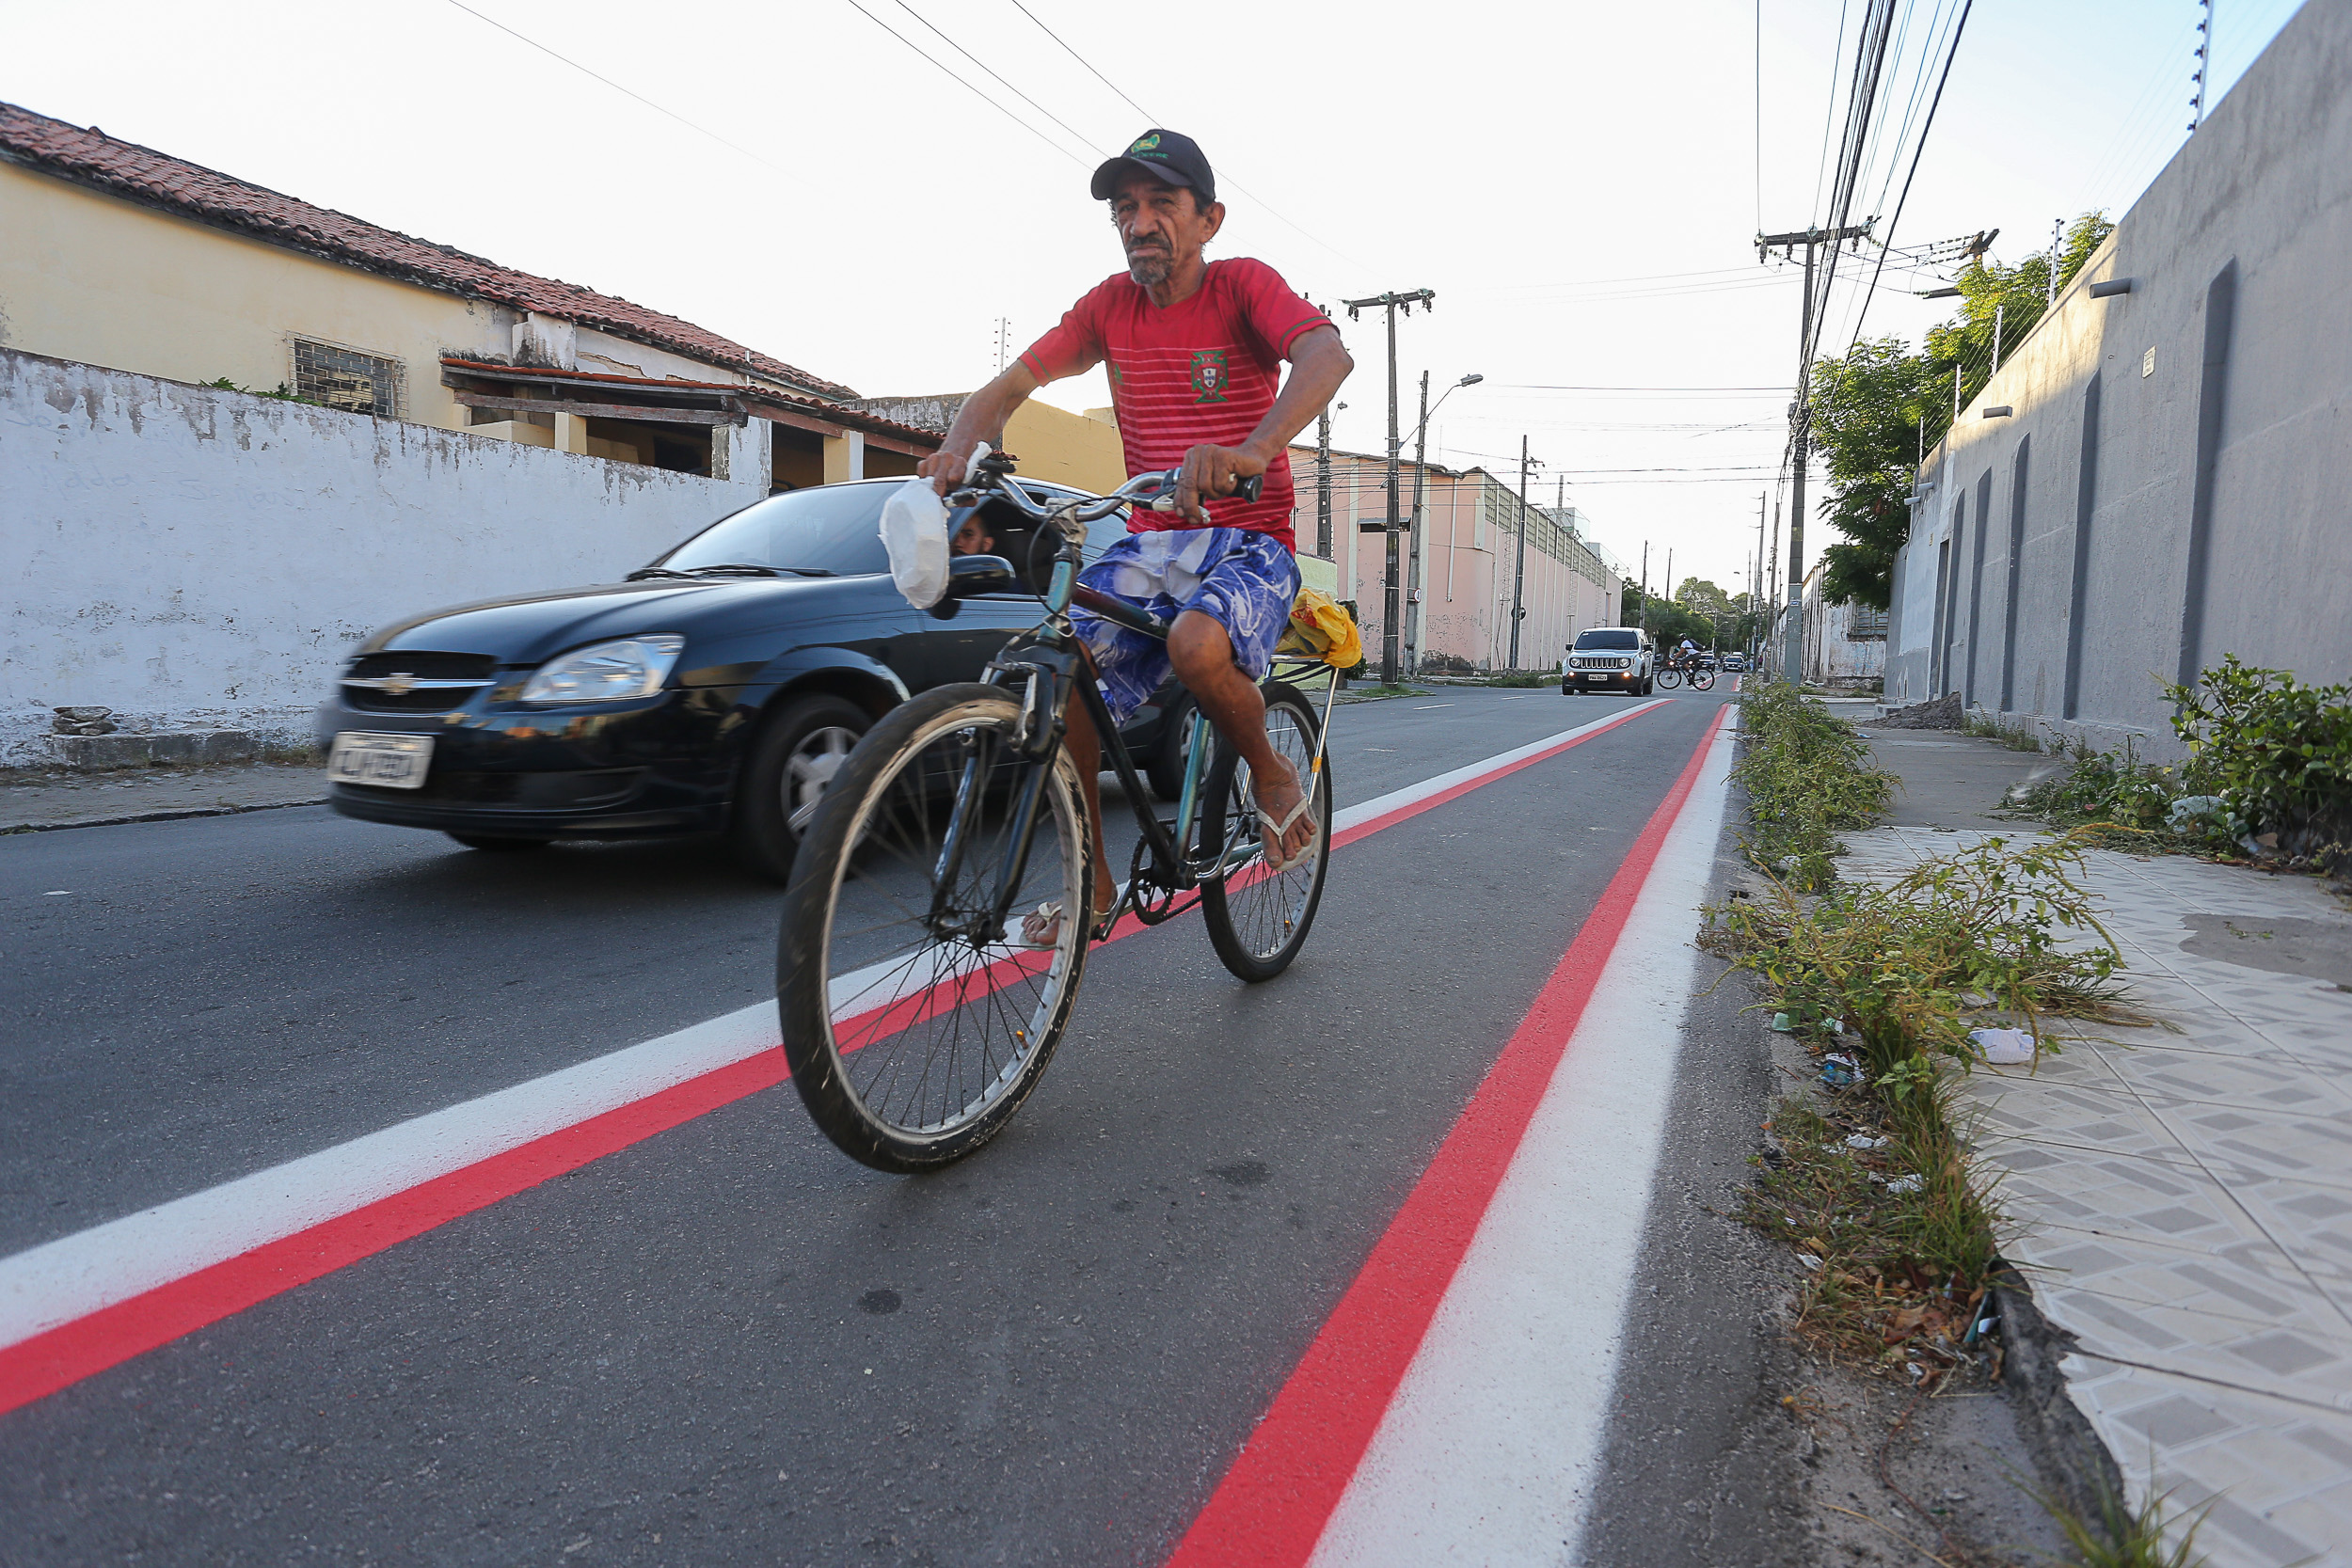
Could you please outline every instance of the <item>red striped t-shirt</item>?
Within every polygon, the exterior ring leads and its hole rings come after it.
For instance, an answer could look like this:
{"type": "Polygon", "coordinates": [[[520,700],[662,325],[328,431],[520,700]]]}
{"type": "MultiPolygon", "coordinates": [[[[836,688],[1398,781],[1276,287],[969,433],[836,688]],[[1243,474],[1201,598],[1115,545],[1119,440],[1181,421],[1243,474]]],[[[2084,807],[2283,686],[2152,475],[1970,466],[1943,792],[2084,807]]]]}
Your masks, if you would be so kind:
{"type": "MultiPolygon", "coordinates": [[[[1121,272],[1092,290],[1020,357],[1041,383],[1068,377],[1105,361],[1129,474],[1178,467],[1189,448],[1201,443],[1238,448],[1253,432],[1277,399],[1281,363],[1301,334],[1331,323],[1262,261],[1238,257],[1209,262],[1201,288],[1170,309],[1155,308],[1145,290],[1121,272]]],[[[1295,551],[1292,476],[1286,452],[1273,459],[1257,503],[1228,498],[1207,502],[1213,524],[1266,532],[1295,551]]],[[[1136,532],[1198,527],[1181,515],[1136,508],[1128,526],[1136,532]]]]}

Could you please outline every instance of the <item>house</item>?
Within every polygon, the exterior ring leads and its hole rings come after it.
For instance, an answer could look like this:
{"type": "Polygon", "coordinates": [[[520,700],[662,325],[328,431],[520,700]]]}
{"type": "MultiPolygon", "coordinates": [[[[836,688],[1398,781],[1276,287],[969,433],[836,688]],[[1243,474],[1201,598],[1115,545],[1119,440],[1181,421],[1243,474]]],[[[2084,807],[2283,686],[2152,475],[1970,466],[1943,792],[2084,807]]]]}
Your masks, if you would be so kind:
{"type": "Polygon", "coordinates": [[[755,431],[749,455],[776,488],[911,470],[938,439],[853,406],[854,390],[661,311],[407,235],[17,105],[0,103],[0,347],[185,383],[232,387],[358,413],[717,479],[746,457],[742,440],[713,444],[714,428],[755,431]]]}

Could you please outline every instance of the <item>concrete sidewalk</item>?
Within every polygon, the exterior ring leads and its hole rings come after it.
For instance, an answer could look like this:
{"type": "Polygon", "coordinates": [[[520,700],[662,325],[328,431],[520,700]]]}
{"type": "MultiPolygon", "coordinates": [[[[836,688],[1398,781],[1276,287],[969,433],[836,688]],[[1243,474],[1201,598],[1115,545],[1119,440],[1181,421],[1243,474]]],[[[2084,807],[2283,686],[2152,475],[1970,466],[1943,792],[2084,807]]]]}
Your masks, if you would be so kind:
{"type": "Polygon", "coordinates": [[[322,766],[258,763],[199,768],[140,769],[111,772],[11,771],[0,775],[0,834],[204,816],[324,802],[327,791],[322,766]]]}
{"type": "MultiPolygon", "coordinates": [[[[2352,913],[2319,882],[2174,857],[2090,852],[2087,882],[2124,956],[2137,1002],[2162,1022],[2153,1028],[2095,1027],[2033,1069],[1979,1068],[1970,1082],[1985,1173],[1994,1180],[2004,1255],[2025,1269],[2042,1316],[2075,1340],[2061,1365],[2071,1398],[2099,1433],[2137,1498],[2169,1490],[2172,1513],[2208,1513],[2197,1544],[2217,1567],[2352,1561],[2352,913]]],[[[2010,784],[2051,760],[1967,737],[1871,735],[1874,751],[1909,784],[1893,826],[1849,835],[1844,876],[1884,877],[1993,836],[2039,837],[2030,823],[2003,831],[1985,813],[2010,784]]]]}

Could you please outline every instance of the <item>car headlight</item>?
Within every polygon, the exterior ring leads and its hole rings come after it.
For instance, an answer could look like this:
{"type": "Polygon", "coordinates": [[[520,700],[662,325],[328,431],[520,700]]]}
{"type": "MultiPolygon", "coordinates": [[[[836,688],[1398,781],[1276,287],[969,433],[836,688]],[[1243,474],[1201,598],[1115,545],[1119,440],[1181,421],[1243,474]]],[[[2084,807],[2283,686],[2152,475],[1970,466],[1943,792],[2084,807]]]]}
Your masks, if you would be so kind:
{"type": "Polygon", "coordinates": [[[551,661],[531,676],[519,698],[524,703],[570,704],[616,701],[646,697],[659,691],[683,651],[685,639],[677,634],[660,634],[615,641],[581,648],[551,661]]]}

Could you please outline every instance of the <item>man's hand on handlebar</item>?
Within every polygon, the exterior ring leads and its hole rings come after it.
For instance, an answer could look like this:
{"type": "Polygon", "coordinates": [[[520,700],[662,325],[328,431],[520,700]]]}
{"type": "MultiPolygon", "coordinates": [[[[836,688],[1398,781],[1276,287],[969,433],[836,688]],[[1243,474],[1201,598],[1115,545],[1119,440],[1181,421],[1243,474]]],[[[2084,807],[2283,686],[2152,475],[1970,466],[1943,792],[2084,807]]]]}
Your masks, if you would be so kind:
{"type": "Polygon", "coordinates": [[[979,443],[976,441],[955,451],[946,444],[921,459],[916,469],[917,476],[930,481],[935,492],[944,498],[963,484],[972,454],[979,443]]]}
{"type": "Polygon", "coordinates": [[[1232,495],[1242,479],[1264,474],[1269,462],[1242,450],[1205,444],[1190,448],[1181,469],[1176,495],[1177,510],[1193,520],[1206,525],[1210,520],[1201,500],[1232,495]]]}

